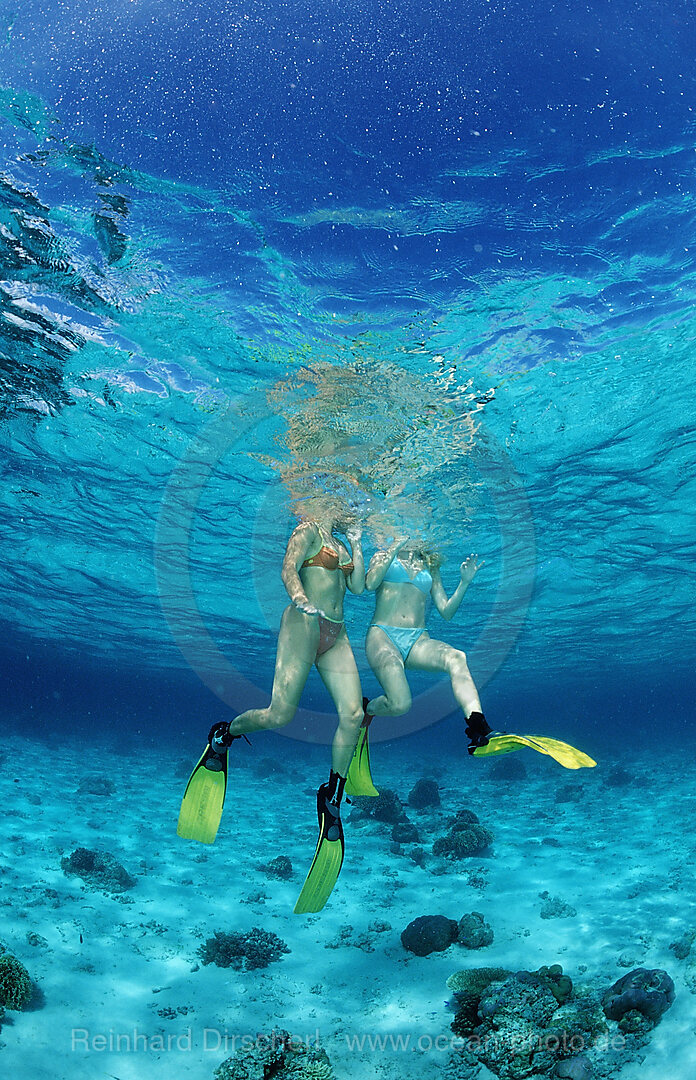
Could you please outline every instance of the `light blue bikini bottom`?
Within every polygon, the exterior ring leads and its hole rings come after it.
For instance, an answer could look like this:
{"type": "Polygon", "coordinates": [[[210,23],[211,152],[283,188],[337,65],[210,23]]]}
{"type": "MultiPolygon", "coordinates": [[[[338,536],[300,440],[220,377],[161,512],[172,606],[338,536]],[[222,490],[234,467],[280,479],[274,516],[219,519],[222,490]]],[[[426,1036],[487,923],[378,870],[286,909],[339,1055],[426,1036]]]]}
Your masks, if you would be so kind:
{"type": "Polygon", "coordinates": [[[384,632],[400,652],[405,663],[413,646],[422,634],[426,632],[424,628],[407,628],[390,626],[382,624],[372,624],[383,630],[384,632]]]}

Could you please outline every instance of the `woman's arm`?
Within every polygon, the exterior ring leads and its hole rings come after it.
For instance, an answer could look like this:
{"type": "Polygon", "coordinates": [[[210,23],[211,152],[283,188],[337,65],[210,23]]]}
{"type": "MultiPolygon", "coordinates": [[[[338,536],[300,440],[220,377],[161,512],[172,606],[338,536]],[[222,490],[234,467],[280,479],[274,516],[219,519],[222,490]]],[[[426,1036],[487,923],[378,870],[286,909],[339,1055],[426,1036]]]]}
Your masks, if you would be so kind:
{"type": "Polygon", "coordinates": [[[365,574],[364,559],[361,544],[362,530],[358,527],[347,529],[346,538],[351,546],[351,556],[354,566],[353,570],[346,580],[347,587],[354,594],[359,595],[364,591],[365,585],[365,574]]]}
{"type": "Polygon", "coordinates": [[[307,556],[309,549],[315,544],[318,533],[317,526],[312,522],[306,521],[298,525],[291,535],[286,550],[282,565],[281,576],[284,585],[293,604],[301,610],[309,614],[317,614],[318,610],[309,600],[304,590],[299,574],[299,569],[307,556]]]}
{"type": "Polygon", "coordinates": [[[441,578],[439,568],[434,566],[431,570],[433,581],[431,592],[434,604],[440,615],[447,620],[451,620],[458,609],[461,603],[469,585],[480,568],[484,565],[484,561],[478,562],[476,555],[470,555],[460,566],[460,582],[452,596],[448,599],[441,578]]]}
{"type": "Polygon", "coordinates": [[[395,541],[387,551],[378,552],[374,555],[370,562],[365,581],[365,587],[370,591],[374,591],[382,584],[384,577],[397,554],[404,546],[407,542],[407,538],[395,541]]]}

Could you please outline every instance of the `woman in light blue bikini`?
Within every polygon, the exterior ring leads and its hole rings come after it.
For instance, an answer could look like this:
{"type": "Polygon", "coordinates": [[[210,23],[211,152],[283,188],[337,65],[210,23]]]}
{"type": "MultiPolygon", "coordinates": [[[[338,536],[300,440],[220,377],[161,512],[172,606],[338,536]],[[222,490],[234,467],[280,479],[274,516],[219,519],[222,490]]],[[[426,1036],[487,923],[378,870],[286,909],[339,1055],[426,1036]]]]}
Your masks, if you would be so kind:
{"type": "Polygon", "coordinates": [[[472,555],[460,565],[460,581],[453,595],[448,598],[441,580],[438,557],[428,557],[420,546],[408,540],[399,540],[386,551],[378,552],[371,560],[366,577],[366,588],[376,592],[376,609],[366,640],[366,656],[385,693],[366,704],[366,719],[382,715],[400,715],[410,710],[412,699],[404,669],[448,674],[454,695],[467,720],[466,734],[469,738],[469,753],[486,744],[491,730],[482,713],[478,693],[468,667],[465,653],[441,641],[432,639],[425,628],[427,599],[429,595],[442,618],[450,620],[459,608],[467,588],[482,564],[472,555]]]}

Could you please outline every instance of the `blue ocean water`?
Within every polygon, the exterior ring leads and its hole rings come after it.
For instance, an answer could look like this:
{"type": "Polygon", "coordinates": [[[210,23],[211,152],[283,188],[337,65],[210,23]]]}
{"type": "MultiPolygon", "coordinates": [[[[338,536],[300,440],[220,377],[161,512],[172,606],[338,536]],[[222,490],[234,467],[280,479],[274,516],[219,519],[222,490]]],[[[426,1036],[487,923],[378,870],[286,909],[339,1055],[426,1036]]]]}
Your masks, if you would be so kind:
{"type": "MultiPolygon", "coordinates": [[[[694,746],[695,281],[695,20],[691,4],[628,0],[584,4],[352,2],[337,7],[258,2],[30,0],[2,7],[0,27],[0,345],[2,718],[7,733],[72,747],[75,738],[138,753],[164,741],[193,758],[211,722],[268,699],[284,593],[278,570],[297,507],[318,490],[343,500],[362,520],[369,555],[389,536],[417,532],[444,551],[444,584],[454,589],[460,560],[473,551],[486,561],[454,622],[429,629],[467,652],[489,721],[497,728],[549,731],[612,763],[635,746],[680,758],[694,746]]],[[[408,752],[445,760],[463,751],[460,721],[447,688],[419,675],[408,752]]],[[[327,746],[307,746],[301,715],[295,728],[256,740],[322,779],[327,746]]],[[[347,621],[367,694],[376,692],[362,649],[372,600],[348,597],[347,621]]],[[[331,702],[314,674],[301,703],[332,732],[331,702]]]]}

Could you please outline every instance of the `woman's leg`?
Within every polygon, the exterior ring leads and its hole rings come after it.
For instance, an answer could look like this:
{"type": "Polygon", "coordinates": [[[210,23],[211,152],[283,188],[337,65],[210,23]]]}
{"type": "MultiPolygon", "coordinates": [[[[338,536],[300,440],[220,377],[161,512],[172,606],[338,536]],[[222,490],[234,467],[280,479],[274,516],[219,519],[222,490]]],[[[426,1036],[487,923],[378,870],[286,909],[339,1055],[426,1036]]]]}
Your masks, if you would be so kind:
{"type": "Polygon", "coordinates": [[[259,730],[282,727],[291,721],[295,713],[310,671],[315,660],[319,637],[318,619],[302,612],[290,604],[283,613],[279,634],[274,678],[271,701],[268,707],[261,709],[250,709],[239,715],[229,725],[229,735],[236,736],[259,730]]]}
{"type": "Polygon", "coordinates": [[[327,651],[317,658],[316,665],[321,677],[333,700],[338,714],[338,726],[332,743],[332,770],[342,778],[346,777],[357,741],[363,716],[362,697],[359,675],[350,643],[344,627],[334,645],[327,651]]]}
{"type": "Polygon", "coordinates": [[[366,637],[366,655],[373,671],[385,692],[368,703],[366,711],[372,716],[389,715],[402,715],[411,708],[412,699],[404,670],[404,662],[400,651],[379,626],[371,626],[366,637]]]}
{"type": "Polygon", "coordinates": [[[406,668],[435,673],[446,672],[449,676],[455,698],[467,718],[474,712],[481,713],[481,706],[477,690],[469,670],[465,653],[443,642],[434,640],[424,633],[416,642],[411,649],[406,662],[406,668]]]}

